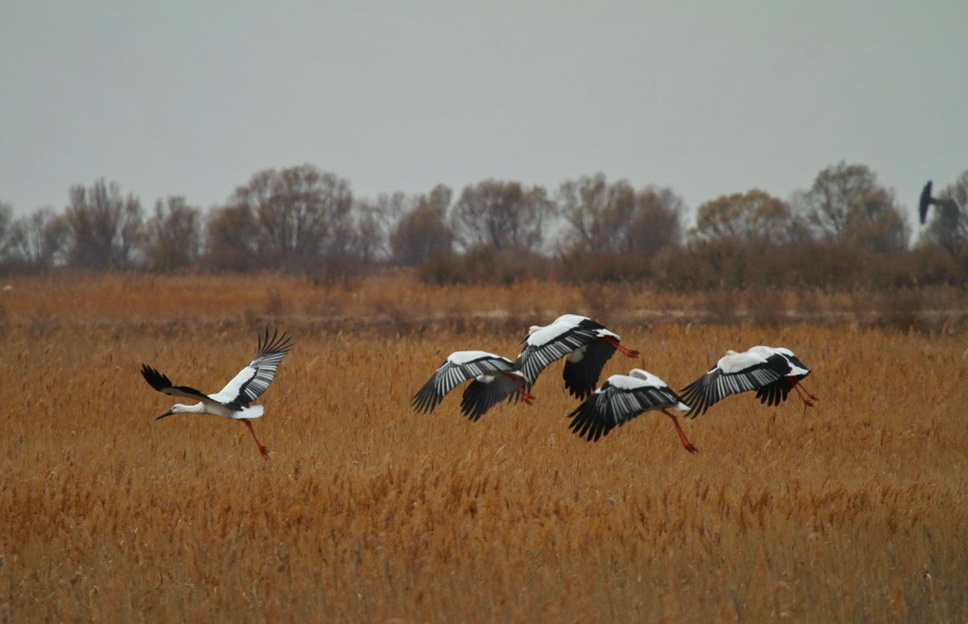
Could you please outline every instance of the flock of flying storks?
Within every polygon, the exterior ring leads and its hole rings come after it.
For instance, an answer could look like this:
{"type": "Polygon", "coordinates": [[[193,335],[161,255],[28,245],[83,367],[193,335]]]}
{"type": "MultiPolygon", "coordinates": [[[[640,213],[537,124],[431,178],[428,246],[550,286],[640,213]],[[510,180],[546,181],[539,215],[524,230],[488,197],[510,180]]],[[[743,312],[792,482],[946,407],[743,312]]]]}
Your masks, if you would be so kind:
{"type": "Polygon", "coordinates": [[[585,316],[565,314],[546,326],[532,326],[523,341],[525,346],[514,362],[502,356],[483,351],[458,351],[451,354],[413,398],[412,404],[418,411],[430,412],[459,384],[470,380],[462,395],[461,412],[470,419],[477,420],[491,407],[502,400],[532,402],[530,391],[539,374],[553,362],[565,357],[563,376],[566,389],[582,402],[568,414],[570,430],[592,442],[646,411],[657,410],[671,418],[684,449],[695,454],[698,450],[686,437],[673,410],[684,412],[690,419],[704,413],[715,403],[730,395],[753,390],[763,403],[777,406],[794,388],[807,406],[817,399],[801,387],[800,381],[811,372],[789,349],[757,346],[743,353],[729,351],[710,370],[677,393],[656,375],[636,367],[626,375],[611,375],[599,388],[595,389],[605,363],[617,350],[631,358],[640,354],[621,345],[619,336],[599,323],[585,316]]]}
{"type": "MultiPolygon", "coordinates": [[[[569,413],[571,431],[593,442],[646,411],[659,410],[672,420],[683,447],[692,454],[699,451],[686,437],[673,410],[684,412],[686,417],[695,418],[729,395],[755,390],[758,400],[772,406],[785,401],[794,389],[807,407],[818,398],[806,391],[800,382],[811,372],[788,348],[756,346],[742,353],[729,350],[710,370],[677,393],[656,375],[636,367],[626,375],[612,375],[596,390],[604,364],[617,350],[631,358],[640,354],[621,345],[619,336],[588,317],[567,313],[546,326],[532,326],[523,341],[526,345],[515,361],[486,351],[454,351],[411,399],[415,410],[430,413],[452,389],[469,380],[461,401],[461,413],[475,422],[501,400],[531,402],[534,398],[530,391],[544,368],[565,357],[563,376],[566,389],[582,403],[569,413]]],[[[256,356],[219,393],[208,395],[190,387],[173,385],[167,376],[144,364],[141,373],[153,388],[165,394],[200,401],[193,405],[177,404],[155,420],[177,413],[209,414],[242,421],[249,429],[263,458],[269,453],[256,436],[250,420],[263,416],[263,406],[251,404],[267,389],[284,357],[293,348],[290,336],[266,330],[260,337],[256,356]]],[[[919,200],[919,220],[924,225],[929,206],[955,205],[952,200],[934,198],[930,181],[923,187],[919,200]]]]}
{"type": "MultiPolygon", "coordinates": [[[[626,375],[614,374],[596,389],[604,364],[617,350],[631,358],[640,354],[621,345],[619,336],[588,317],[567,313],[546,326],[532,326],[522,342],[526,345],[515,361],[484,351],[457,351],[451,354],[412,398],[412,406],[419,412],[430,413],[452,389],[469,380],[461,401],[461,413],[474,422],[500,401],[531,403],[534,398],[530,391],[543,369],[564,357],[563,378],[567,391],[582,402],[568,414],[570,430],[592,442],[648,410],[657,410],[671,418],[683,447],[692,454],[699,451],[686,437],[673,410],[684,412],[686,417],[695,418],[729,395],[755,390],[758,400],[772,406],[784,402],[794,389],[807,407],[816,399],[799,383],[811,372],[789,349],[759,346],[740,353],[730,350],[707,372],[677,393],[653,373],[635,367],[626,375]]],[[[191,387],[173,385],[167,376],[144,364],[141,373],[153,389],[168,395],[200,401],[194,405],[175,404],[155,420],[179,413],[209,414],[242,421],[249,429],[263,458],[269,453],[256,436],[250,420],[263,416],[263,405],[250,405],[267,389],[284,357],[294,345],[288,334],[266,331],[260,337],[256,357],[218,393],[207,395],[191,387]]]]}

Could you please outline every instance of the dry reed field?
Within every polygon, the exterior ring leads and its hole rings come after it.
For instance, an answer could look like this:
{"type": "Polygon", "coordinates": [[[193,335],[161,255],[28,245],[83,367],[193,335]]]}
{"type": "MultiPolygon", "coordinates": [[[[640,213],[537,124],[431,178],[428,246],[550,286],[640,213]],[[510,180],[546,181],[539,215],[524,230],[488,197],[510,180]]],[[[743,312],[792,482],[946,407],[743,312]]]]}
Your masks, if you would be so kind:
{"type": "Polygon", "coordinates": [[[4,410],[0,458],[0,622],[760,622],[968,622],[968,336],[957,333],[891,332],[844,324],[664,322],[697,305],[687,299],[626,290],[587,292],[538,282],[511,287],[430,288],[396,275],[374,277],[350,289],[269,275],[236,277],[90,277],[16,280],[0,286],[0,403],[4,410]],[[605,376],[641,365],[679,389],[707,370],[728,349],[764,344],[792,347],[814,372],[804,383],[822,400],[808,410],[793,396],[779,407],[764,407],[749,393],[728,398],[682,426],[700,453],[685,453],[667,417],[648,412],[593,444],[569,432],[564,416],[576,403],[564,392],[557,362],[534,385],[535,405],[499,404],[475,424],[460,417],[456,390],[430,415],[413,413],[410,397],[452,350],[481,348],[514,358],[529,323],[549,321],[563,311],[592,314],[643,354],[634,361],[617,354],[606,364],[605,376]],[[296,345],[262,398],[267,414],[253,425],[272,455],[264,462],[243,425],[209,416],[179,415],[153,422],[173,401],[149,387],[138,373],[143,361],[169,375],[173,382],[215,393],[253,356],[259,328],[274,324],[292,333],[296,345]]]}

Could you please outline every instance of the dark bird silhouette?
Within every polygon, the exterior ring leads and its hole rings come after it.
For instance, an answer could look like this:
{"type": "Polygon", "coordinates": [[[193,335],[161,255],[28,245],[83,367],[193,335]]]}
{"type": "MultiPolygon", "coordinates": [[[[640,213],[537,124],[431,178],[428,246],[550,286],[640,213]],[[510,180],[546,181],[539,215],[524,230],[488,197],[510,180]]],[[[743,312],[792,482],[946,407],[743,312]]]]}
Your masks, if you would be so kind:
{"type": "Polygon", "coordinates": [[[919,216],[921,225],[925,225],[928,210],[931,205],[937,205],[938,200],[932,196],[932,181],[929,180],[925,185],[922,190],[919,201],[919,216]]]}

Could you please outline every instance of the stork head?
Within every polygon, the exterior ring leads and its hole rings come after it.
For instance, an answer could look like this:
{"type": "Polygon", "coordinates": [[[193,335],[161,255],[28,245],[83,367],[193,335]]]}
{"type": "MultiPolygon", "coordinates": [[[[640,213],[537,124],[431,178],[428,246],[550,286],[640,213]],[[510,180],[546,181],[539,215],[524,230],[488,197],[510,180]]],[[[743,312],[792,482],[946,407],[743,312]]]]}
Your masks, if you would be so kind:
{"type": "Polygon", "coordinates": [[[183,413],[197,413],[201,411],[197,408],[203,407],[201,403],[194,405],[187,405],[178,403],[172,406],[169,410],[153,419],[158,420],[174,414],[183,413]]]}
{"type": "Polygon", "coordinates": [[[543,326],[532,325],[530,326],[526,335],[522,338],[520,342],[523,343],[527,342],[530,337],[540,330],[544,329],[543,326]]]}

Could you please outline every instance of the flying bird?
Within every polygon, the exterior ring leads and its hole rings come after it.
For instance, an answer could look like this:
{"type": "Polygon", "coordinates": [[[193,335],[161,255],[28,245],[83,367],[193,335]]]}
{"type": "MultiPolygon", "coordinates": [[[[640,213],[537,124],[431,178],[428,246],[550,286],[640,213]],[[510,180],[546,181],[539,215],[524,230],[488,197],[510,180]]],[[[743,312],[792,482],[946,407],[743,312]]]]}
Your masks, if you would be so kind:
{"type": "Polygon", "coordinates": [[[690,453],[697,453],[698,449],[688,440],[675,414],[670,413],[668,409],[686,412],[690,409],[666,383],[652,373],[635,367],[626,375],[611,375],[603,385],[581,404],[565,417],[572,418],[569,427],[572,431],[590,441],[596,441],[617,426],[621,426],[642,413],[652,410],[660,411],[672,420],[683,447],[690,453]]]}
{"type": "Polygon", "coordinates": [[[208,414],[224,418],[239,420],[247,426],[263,457],[268,457],[268,451],[258,440],[250,420],[261,417],[264,411],[263,405],[251,405],[268,387],[274,378],[278,367],[293,345],[290,336],[284,332],[281,336],[276,329],[271,337],[267,328],[259,339],[257,354],[253,360],[246,366],[218,393],[209,395],[191,387],[173,385],[168,377],[143,363],[141,371],[145,379],[155,390],[171,396],[182,397],[199,401],[193,405],[176,404],[155,419],[155,421],[177,413],[208,414]]]}
{"type": "Polygon", "coordinates": [[[505,357],[478,350],[452,352],[442,364],[412,398],[411,404],[419,412],[430,413],[450,391],[465,381],[472,380],[463,393],[460,409],[464,416],[473,421],[479,420],[491,407],[505,399],[512,401],[520,399],[529,405],[534,398],[526,389],[526,379],[516,370],[513,362],[505,357]]]}
{"type": "Polygon", "coordinates": [[[925,185],[922,190],[919,201],[919,210],[920,224],[924,225],[926,221],[927,213],[930,206],[938,203],[938,200],[932,196],[932,181],[929,180],[925,185]]]}
{"type": "Polygon", "coordinates": [[[532,326],[523,340],[525,346],[516,361],[516,366],[527,380],[529,387],[533,385],[541,372],[552,363],[561,358],[566,358],[563,370],[564,383],[569,392],[578,399],[584,399],[594,391],[605,363],[617,350],[629,357],[638,357],[639,352],[620,345],[620,337],[599,323],[587,317],[573,314],[564,314],[547,326],[532,326]]]}
{"type": "Polygon", "coordinates": [[[963,208],[955,198],[951,197],[946,197],[938,198],[933,196],[932,191],[932,182],[928,181],[922,190],[919,201],[919,212],[920,224],[924,225],[926,221],[928,211],[930,206],[935,206],[936,217],[941,219],[940,224],[943,230],[953,232],[959,228],[958,224],[961,218],[960,214],[963,208]]]}
{"type": "Polygon", "coordinates": [[[806,406],[811,406],[817,398],[801,387],[801,380],[812,372],[789,349],[780,347],[756,346],[742,353],[730,350],[705,374],[681,390],[680,397],[692,407],[686,416],[692,418],[705,413],[711,406],[729,395],[755,390],[755,396],[764,404],[777,405],[785,400],[794,388],[806,406]]]}

